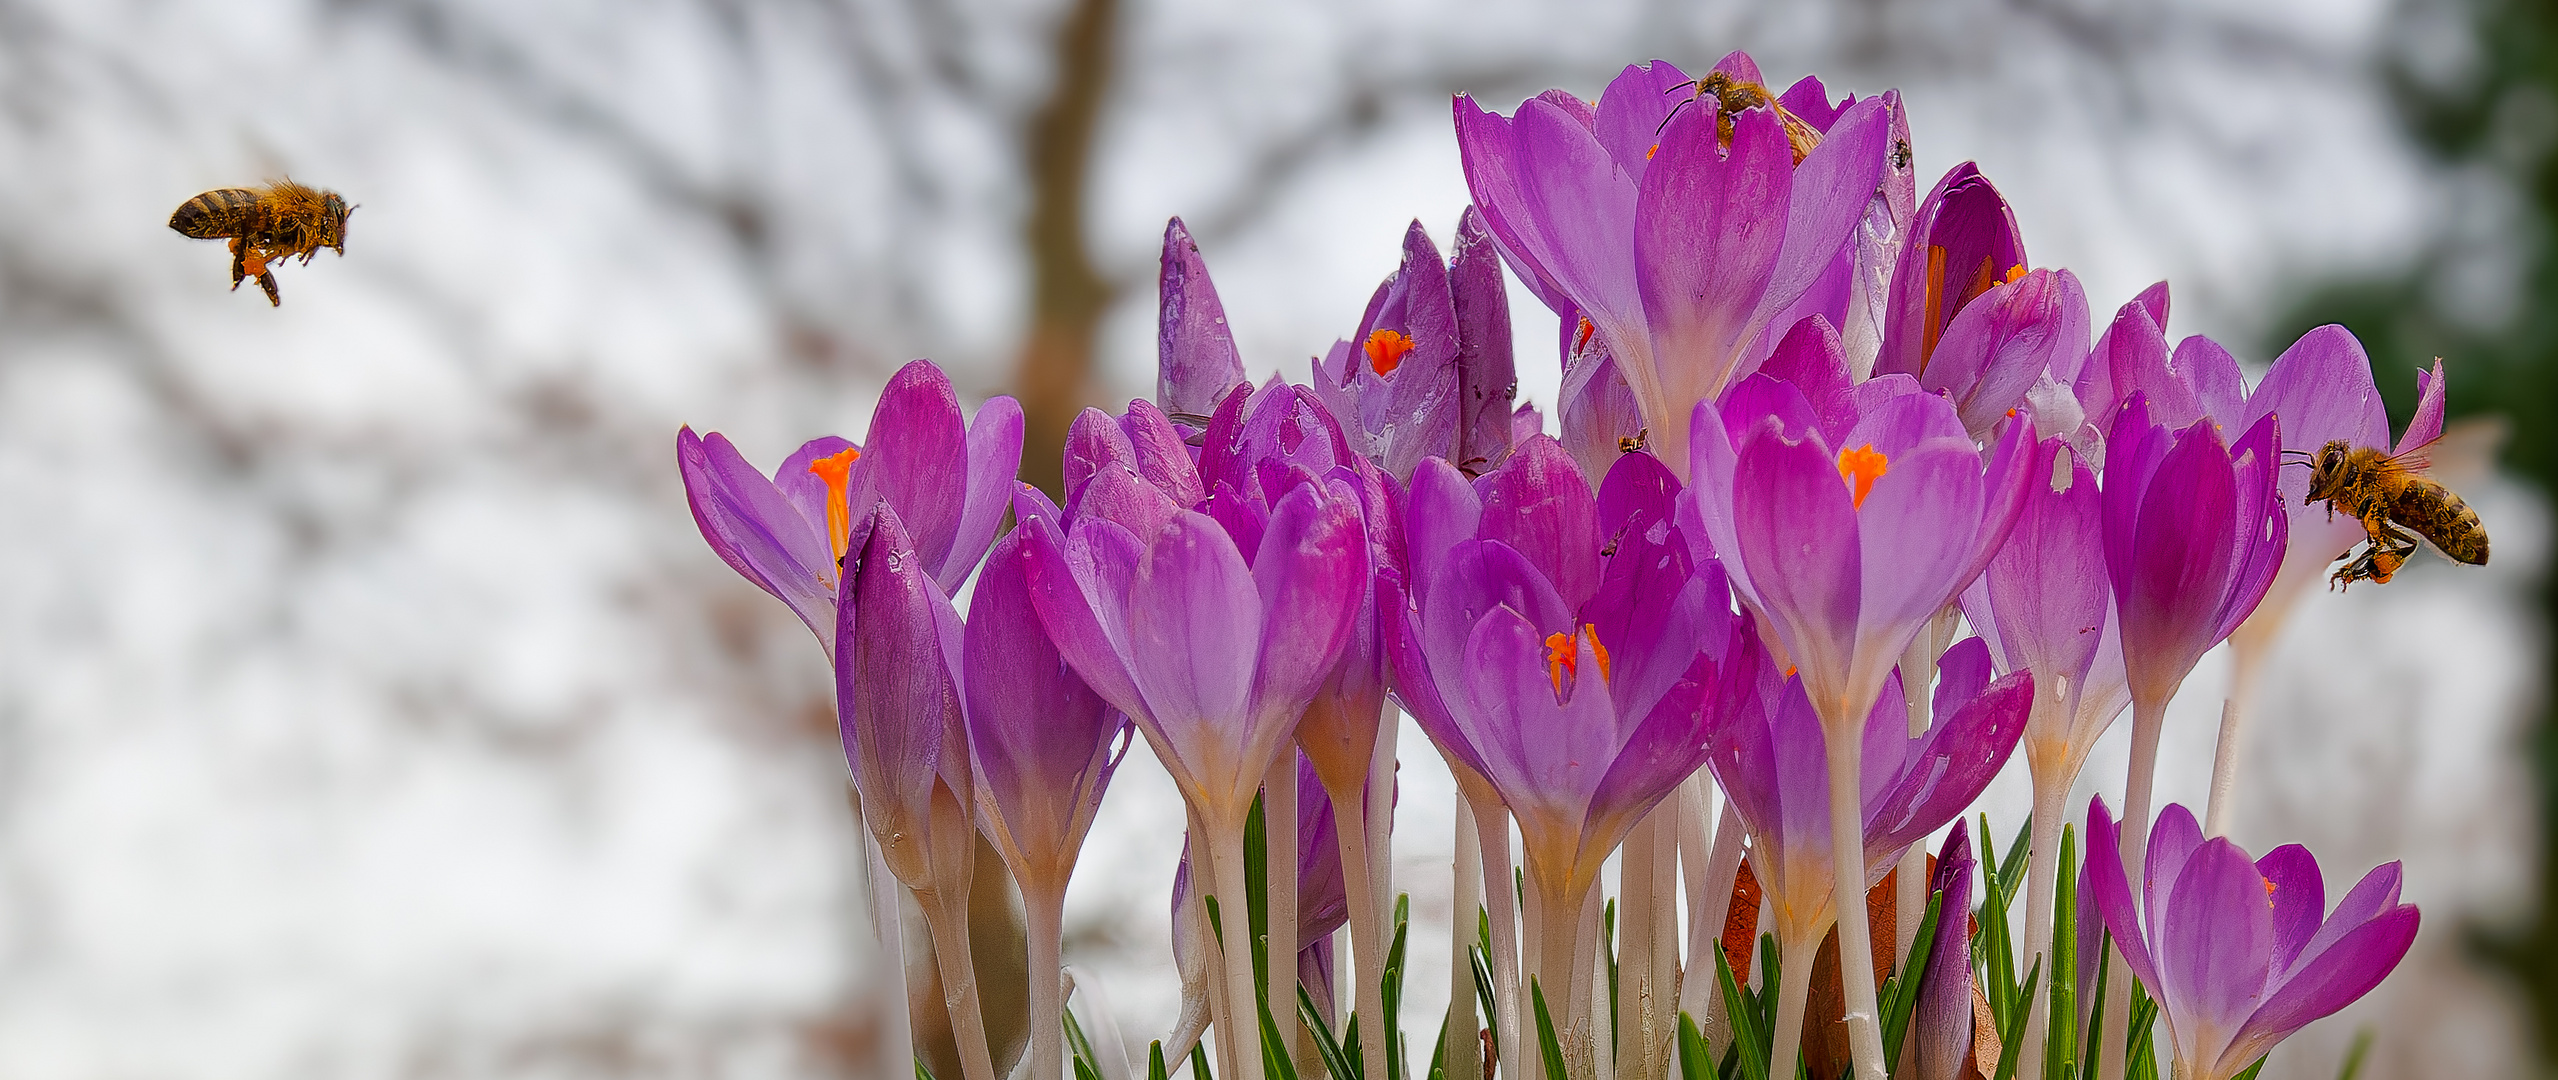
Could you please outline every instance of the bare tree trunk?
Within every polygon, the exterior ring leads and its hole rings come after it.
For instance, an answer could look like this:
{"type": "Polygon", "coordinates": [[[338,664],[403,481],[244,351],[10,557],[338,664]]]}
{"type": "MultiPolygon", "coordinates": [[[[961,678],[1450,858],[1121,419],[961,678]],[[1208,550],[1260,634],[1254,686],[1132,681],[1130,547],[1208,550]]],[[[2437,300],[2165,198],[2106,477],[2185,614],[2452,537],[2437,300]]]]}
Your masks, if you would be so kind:
{"type": "Polygon", "coordinates": [[[1120,12],[1118,0],[1076,0],[1057,27],[1051,46],[1056,78],[1048,99],[1031,115],[1022,131],[1030,186],[1030,207],[1022,227],[1031,273],[1032,312],[1015,383],[1026,417],[1020,478],[1062,496],[1062,448],[1068,428],[1087,399],[1098,327],[1114,295],[1113,285],[1094,267],[1085,230],[1086,190],[1096,131],[1115,58],[1114,43],[1120,12]]]}

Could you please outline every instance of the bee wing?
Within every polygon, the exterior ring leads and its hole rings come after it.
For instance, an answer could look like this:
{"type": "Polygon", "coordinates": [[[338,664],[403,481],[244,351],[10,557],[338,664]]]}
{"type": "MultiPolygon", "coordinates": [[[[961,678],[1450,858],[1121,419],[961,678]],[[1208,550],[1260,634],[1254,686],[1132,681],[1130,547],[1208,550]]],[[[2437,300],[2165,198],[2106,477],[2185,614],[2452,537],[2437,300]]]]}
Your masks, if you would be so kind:
{"type": "Polygon", "coordinates": [[[2438,433],[2431,439],[2398,452],[2387,459],[2391,467],[2411,473],[2420,474],[2429,473],[2432,467],[2432,451],[2442,440],[2442,435],[2438,433]]]}

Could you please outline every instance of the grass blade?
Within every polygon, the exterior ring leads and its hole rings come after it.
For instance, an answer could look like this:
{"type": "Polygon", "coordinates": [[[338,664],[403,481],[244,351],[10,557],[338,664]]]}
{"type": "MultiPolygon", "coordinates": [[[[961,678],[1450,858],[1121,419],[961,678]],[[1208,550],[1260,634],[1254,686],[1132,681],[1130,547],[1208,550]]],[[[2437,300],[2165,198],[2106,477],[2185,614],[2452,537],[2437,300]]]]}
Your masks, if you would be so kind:
{"type": "Polygon", "coordinates": [[[1163,1054],[1163,1047],[1160,1039],[1150,1043],[1147,1080],[1169,1080],[1168,1070],[1163,1054]]]}
{"type": "Polygon", "coordinates": [[[1771,1064],[1767,1040],[1757,1005],[1739,984],[1722,949],[1713,950],[1718,979],[1732,1027],[1732,1052],[1737,1061],[1738,1080],[1766,1080],[1771,1064]]]}
{"type": "Polygon", "coordinates": [[[1934,891],[1930,897],[1912,945],[1909,962],[1902,971],[1887,981],[1881,1002],[1884,1021],[1883,1030],[1887,1061],[1900,1061],[1903,1045],[1926,972],[1941,915],[1943,893],[1934,891]]]}
{"type": "Polygon", "coordinates": [[[1531,979],[1531,990],[1533,1009],[1538,1031],[1539,1048],[1546,1072],[1546,1080],[1567,1080],[1563,1056],[1546,1001],[1536,980],[1531,979]]]}
{"type": "MultiPolygon", "coordinates": [[[[2077,935],[2076,910],[2077,851],[2073,825],[2064,824],[2060,840],[2054,901],[2054,927],[2050,949],[2052,978],[2049,987],[2050,1014],[2047,1027],[2046,1078],[2057,1080],[2057,1070],[2062,1063],[2081,1061],[2076,986],[2081,959],[2076,954],[2077,935]]],[[[2101,959],[2095,1001],[2104,1000],[2104,972],[2101,959]]],[[[2092,1072],[2093,1056],[2081,1071],[2081,1076],[2092,1072]]],[[[2086,1045],[2092,1049],[2097,1043],[2097,1036],[2091,1033],[2086,1045]]],[[[2107,951],[2100,949],[2100,959],[2107,951]]]]}
{"type": "Polygon", "coordinates": [[[1680,1080],[1719,1080],[1709,1059],[1709,1049],[1692,1015],[1680,1013],[1677,1041],[1677,1055],[1680,1080]]]}
{"type": "MultiPolygon", "coordinates": [[[[2026,1011],[2018,1010],[2009,1024],[2002,1024],[1999,1029],[2001,1057],[1994,1080],[2012,1080],[2019,1065],[2020,1055],[2009,1050],[2019,1045],[2018,1041],[2022,1034],[2026,1017],[2026,1011]]],[[[2029,998],[2036,988],[2042,972],[2042,961],[2038,958],[2030,969],[2022,984],[2021,997],[2029,998]]]]}
{"type": "Polygon", "coordinates": [[[1332,1080],[1360,1080],[1360,1066],[1355,1059],[1345,1057],[1343,1048],[1336,1038],[1327,1020],[1319,1014],[1308,991],[1301,985],[1298,990],[1300,1017],[1313,1036],[1319,1053],[1332,1080]]]}
{"type": "Polygon", "coordinates": [[[1190,1057],[1193,1080],[1215,1080],[1204,1048],[1204,1042],[1195,1042],[1190,1057]]]}
{"type": "Polygon", "coordinates": [[[1500,1012],[1496,1004],[1496,996],[1493,977],[1490,971],[1485,950],[1469,946],[1469,952],[1474,978],[1474,984],[1485,1028],[1490,1031],[1495,1046],[1500,1044],[1500,1012]]]}
{"type": "Polygon", "coordinates": [[[2356,1080],[2374,1040],[2375,1031],[2367,1026],[2358,1030],[2340,1069],[2338,1080],[2356,1080]]]}

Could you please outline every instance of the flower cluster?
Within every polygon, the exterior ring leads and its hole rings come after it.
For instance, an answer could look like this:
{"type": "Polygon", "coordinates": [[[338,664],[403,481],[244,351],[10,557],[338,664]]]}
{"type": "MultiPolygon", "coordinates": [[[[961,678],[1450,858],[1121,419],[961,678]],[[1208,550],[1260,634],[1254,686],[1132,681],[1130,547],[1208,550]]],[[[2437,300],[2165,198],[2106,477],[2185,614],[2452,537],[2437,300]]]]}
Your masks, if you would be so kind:
{"type": "MultiPolygon", "coordinates": [[[[2164,283],[2128,301],[2099,332],[2074,274],[2031,264],[2005,197],[1967,162],[1920,196],[1909,122],[1897,93],[1837,99],[1810,77],[1779,92],[1738,52],[1697,76],[1663,62],[1626,68],[1594,103],[1553,90],[1502,114],[1456,99],[1455,133],[1472,197],[1448,260],[1415,222],[1398,268],[1302,383],[1248,380],[1202,256],[1177,219],[1164,238],[1158,398],[1073,422],[1058,493],[1016,484],[1022,412],[996,397],[966,423],[946,377],[922,360],[892,378],[863,445],[822,437],[760,474],[719,434],[677,440],[694,517],[719,555],[806,620],[834,662],[841,729],[875,865],[911,892],[931,931],[966,1080],[997,1080],[1014,1049],[989,1043],[970,971],[966,894],[977,835],[989,838],[1025,897],[1031,944],[1030,1076],[1067,1075],[1057,922],[1077,852],[1128,742],[1141,734],[1186,801],[1189,846],[1173,902],[1185,1016],[1162,1050],[1235,1078],[1411,1075],[1396,1009],[1404,932],[1387,873],[1399,710],[1425,732],[1461,791],[1452,1010],[1432,1070],[1452,1078],[1794,1076],[1799,1053],[1864,1078],[1987,1076],[2010,1054],[2022,1070],[2157,1068],[2147,1016],[2165,1020],[2175,1075],[2215,1080],[2245,1071],[2287,1034],[2371,990],[2409,948],[2418,922],[2391,863],[2327,912],[2316,862],[2295,846],[2253,861],[2222,835],[2234,759],[2220,762],[2207,831],[2183,808],[2148,805],[2165,706],[2207,650],[2272,625],[2363,532],[2306,501],[2305,474],[2284,461],[2334,440],[2378,448],[2389,436],[2361,347],[2333,326],[2302,337],[2251,390],[2229,351],[2198,335],[2170,345],[2164,283]],[[1959,823],[1932,868],[1923,844],[1962,816],[2021,744],[2037,798],[2023,865],[1975,857],[1959,823]],[[1557,315],[1560,431],[1517,401],[1504,266],[1557,315]],[[2128,707],[2135,727],[2123,827],[2100,802],[2075,835],[2065,799],[2093,742],[2128,707]],[[2005,904],[2023,875],[2026,926],[2011,945],[2005,904]],[[1763,897],[1773,951],[1726,929],[1759,920],[1763,897]],[[1330,938],[1346,925],[1354,962],[1336,973],[1330,938]]],[[[2403,449],[2439,433],[2438,371],[2403,449]]],[[[1076,1044],[1077,1068],[1126,1076],[1116,1049],[1076,1044]]]]}

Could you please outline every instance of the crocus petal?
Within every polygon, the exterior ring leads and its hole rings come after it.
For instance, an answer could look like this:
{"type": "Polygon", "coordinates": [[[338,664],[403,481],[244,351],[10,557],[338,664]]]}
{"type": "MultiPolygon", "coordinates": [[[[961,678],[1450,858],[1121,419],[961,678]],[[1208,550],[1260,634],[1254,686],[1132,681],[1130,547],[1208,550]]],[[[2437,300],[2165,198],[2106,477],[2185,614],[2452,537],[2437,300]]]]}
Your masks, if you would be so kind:
{"type": "Polygon", "coordinates": [[[995,546],[975,587],[964,635],[964,696],[973,770],[1000,833],[1017,851],[1012,854],[1049,866],[1070,863],[1119,759],[1109,752],[1116,741],[1124,754],[1127,719],[1103,703],[1064,661],[1041,626],[1031,599],[1023,553],[1029,534],[1018,529],[995,546]]]}
{"type": "MultiPolygon", "coordinates": [[[[1200,513],[1183,511],[1152,540],[1129,583],[1128,667],[1151,712],[1157,732],[1183,760],[1164,763],[1180,779],[1205,784],[1217,779],[1196,772],[1212,762],[1212,748],[1239,745],[1249,735],[1247,709],[1253,674],[1246,661],[1256,650],[1263,611],[1249,569],[1222,528],[1200,513]]],[[[1198,798],[1228,795],[1225,791],[1202,792],[1185,782],[1186,793],[1198,798]]]]}
{"type": "Polygon", "coordinates": [[[1960,577],[1975,550],[1983,497],[1980,458],[1968,442],[1945,440],[1925,443],[1891,460],[1888,471],[1874,482],[1857,514],[1859,535],[1872,535],[1876,541],[1861,544],[1861,600],[1856,610],[1860,628],[1915,628],[1945,606],[1967,582],[1960,577]]]}
{"type": "MultiPolygon", "coordinates": [[[[962,422],[956,395],[946,375],[928,361],[916,360],[892,375],[873,414],[866,448],[854,464],[852,513],[866,515],[871,499],[886,500],[912,535],[916,556],[936,570],[961,557],[971,567],[982,552],[960,552],[956,545],[961,520],[969,508],[966,484],[953,484],[952,469],[968,460],[968,434],[962,422]]],[[[1001,465],[1008,472],[1019,462],[1017,456],[1001,465]]]]}
{"type": "Polygon", "coordinates": [[[1625,67],[1602,93],[1597,105],[1594,132],[1618,169],[1639,184],[1657,149],[1663,126],[1673,111],[1695,107],[1694,80],[1668,61],[1657,60],[1625,67]]]}
{"type": "Polygon", "coordinates": [[[1567,606],[1577,609],[1597,589],[1601,570],[1598,553],[1603,541],[1598,532],[1596,501],[1572,457],[1555,440],[1539,437],[1519,445],[1504,466],[1476,481],[1483,507],[1479,535],[1502,542],[1522,553],[1551,581],[1567,606]]]}
{"type": "Polygon", "coordinates": [[[1511,121],[1516,158],[1511,164],[1522,206],[1530,220],[1525,223],[1537,261],[1575,303],[1601,322],[1602,333],[1614,326],[1637,326],[1634,268],[1624,255],[1634,248],[1638,217],[1635,185],[1617,172],[1609,156],[1589,127],[1556,102],[1540,98],[1523,103],[1511,121]]]}
{"type": "Polygon", "coordinates": [[[1941,897],[1940,921],[1921,984],[1911,1036],[1916,1039],[1916,1061],[1920,1080],[1953,1080],[1972,1047],[1975,1034],[1970,936],[1963,928],[1970,909],[1971,885],[1975,864],[1968,837],[1968,823],[1958,818],[1938,858],[1932,890],[1941,897]]]}
{"type": "Polygon", "coordinates": [[[2360,924],[2341,937],[2334,946],[2292,974],[2246,1021],[2221,1059],[2222,1076],[2229,1074],[2233,1058],[2241,1068],[2286,1036],[2313,1021],[2336,1012],[2362,997],[2389,975],[2410,949],[2421,922],[2417,907],[2402,905],[2360,924]]]}
{"type": "Polygon", "coordinates": [[[2316,959],[2359,924],[2369,921],[2398,906],[2403,870],[2401,864],[2394,862],[2377,867],[2365,875],[2328,916],[2294,961],[2294,967],[2301,967],[2316,959]]]}
{"type": "Polygon", "coordinates": [[[679,467],[696,525],[715,552],[737,572],[787,604],[832,652],[834,641],[834,562],[826,539],[722,435],[696,436],[689,427],[679,430],[677,446],[679,467]]]}
{"type": "Polygon", "coordinates": [[[1696,653],[1679,677],[1628,732],[1593,791],[1581,838],[1584,850],[1604,852],[1616,847],[1639,819],[1655,807],[1703,764],[1707,755],[1705,708],[1719,675],[1717,666],[1709,657],[1696,653]]]}
{"type": "Polygon", "coordinates": [[[932,606],[941,601],[921,571],[905,530],[892,507],[880,507],[839,610],[836,671],[838,708],[844,747],[873,830],[920,833],[927,819],[945,738],[959,732],[960,702],[943,650],[932,606]]]}
{"type": "Polygon", "coordinates": [[[1850,254],[1847,244],[1883,174],[1890,140],[1889,118],[1882,99],[1870,98],[1849,106],[1820,142],[1792,171],[1783,244],[1758,311],[1761,326],[1781,306],[1793,303],[1843,253],[1850,254]]]}
{"type": "Polygon", "coordinates": [[[1111,704],[1134,717],[1151,718],[1125,660],[1126,589],[1144,549],[1127,529],[1107,521],[1080,523],[1072,541],[1059,536],[1054,518],[1028,515],[1019,526],[1028,537],[1020,553],[1033,606],[1052,642],[1081,678],[1111,704]]]}
{"type": "Polygon", "coordinates": [[[2323,884],[2317,862],[2304,846],[2294,844],[2278,847],[2258,860],[2256,865],[2271,890],[2269,898],[2273,908],[2274,946],[2272,970],[2278,978],[2292,967],[2319,928],[2325,910],[2323,884]]]}
{"type": "Polygon", "coordinates": [[[1964,812],[1980,795],[2011,755],[2023,731],[2033,692],[2032,675],[2020,671],[1995,682],[1931,728],[1922,741],[1908,752],[1902,772],[1884,795],[1868,804],[1865,841],[1869,866],[1876,879],[1898,854],[1964,812]]]}
{"type": "Polygon", "coordinates": [[[1163,411],[1150,402],[1139,399],[1131,401],[1120,422],[1134,456],[1133,466],[1140,477],[1164,492],[1175,505],[1189,509],[1207,498],[1194,461],[1180,433],[1163,411]]]}
{"type": "Polygon", "coordinates": [[[1256,592],[1260,642],[1251,677],[1252,710],[1258,724],[1282,717],[1290,729],[1338,658],[1351,634],[1353,619],[1360,613],[1367,583],[1367,540],[1354,503],[1321,497],[1319,488],[1309,485],[1295,488],[1279,501],[1252,563],[1251,577],[1256,592]]]}
{"type": "MultiPolygon", "coordinates": [[[[1810,678],[1844,679],[1850,657],[1840,652],[1855,641],[1862,588],[1858,513],[1835,465],[1817,442],[1784,439],[1770,422],[1752,431],[1740,448],[1732,482],[1738,560],[1755,568],[1751,579],[1787,650],[1810,678]]],[[[1814,687],[1815,694],[1840,695],[1847,689],[1842,684],[1814,687]]]]}
{"type": "MultiPolygon", "coordinates": [[[[2163,987],[2157,964],[2153,962],[2149,945],[2151,940],[2120,858],[2090,857],[2082,863],[2082,896],[2092,897],[2094,907],[2134,976],[2148,987],[2163,987]]],[[[2121,833],[2101,795],[2091,800],[2086,825],[2088,852],[2121,852],[2121,833]]],[[[2093,932],[2082,922],[2082,935],[2093,932]]]]}
{"type": "Polygon", "coordinates": [[[1247,381],[1220,301],[1198,249],[1183,222],[1177,216],[1168,222],[1161,261],[1159,322],[1159,399],[1167,412],[1196,416],[1211,415],[1229,391],[1247,381]]]}
{"type": "Polygon", "coordinates": [[[1719,144],[1714,113],[1698,108],[1679,113],[1662,135],[1660,152],[1644,178],[1631,232],[1635,277],[1659,370],[1628,372],[1629,380],[1651,409],[1676,409],[1720,391],[1775,269],[1783,245],[1793,157],[1774,114],[1754,109],[1735,118],[1728,154],[1719,144]]]}
{"type": "MultiPolygon", "coordinates": [[[[2271,911],[2263,879],[2243,852],[2225,839],[2216,838],[2203,843],[2177,877],[2164,920],[2165,935],[2157,943],[2166,984],[2160,989],[2172,1016],[2200,1019],[2206,1031],[2224,1039],[2237,1030],[2263,1001],[2267,964],[2274,944],[2271,911]]],[[[2218,1048],[2198,1041],[2195,1048],[2207,1053],[2218,1048]]],[[[2180,1043],[2193,1036],[2179,1030],[2180,1043]]]]}
{"type": "MultiPolygon", "coordinates": [[[[1460,217],[1449,270],[1449,284],[1458,340],[1459,404],[1454,463],[1479,474],[1501,464],[1513,444],[1511,416],[1517,383],[1508,298],[1498,255],[1480,211],[1470,204],[1460,217]]],[[[1396,475],[1408,480],[1409,469],[1396,475]]]]}
{"type": "MultiPolygon", "coordinates": [[[[2408,427],[2394,450],[2394,454],[2409,454],[2436,441],[2442,433],[2446,394],[2442,362],[2438,357],[2430,373],[2421,369],[2418,373],[2420,396],[2418,407],[2408,427]]],[[[2375,442],[2361,445],[2379,445],[2375,442]]]]}
{"type": "MultiPolygon", "coordinates": [[[[2148,939],[2155,943],[2163,940],[2166,915],[2170,908],[2170,891],[2192,857],[2202,846],[2204,839],[2198,822],[2189,810],[2180,804],[2171,804],[2160,813],[2152,829],[2143,871],[2145,886],[2142,901],[2148,939]]],[[[2134,827],[2134,823],[2126,822],[2125,828],[2134,827]]]]}

